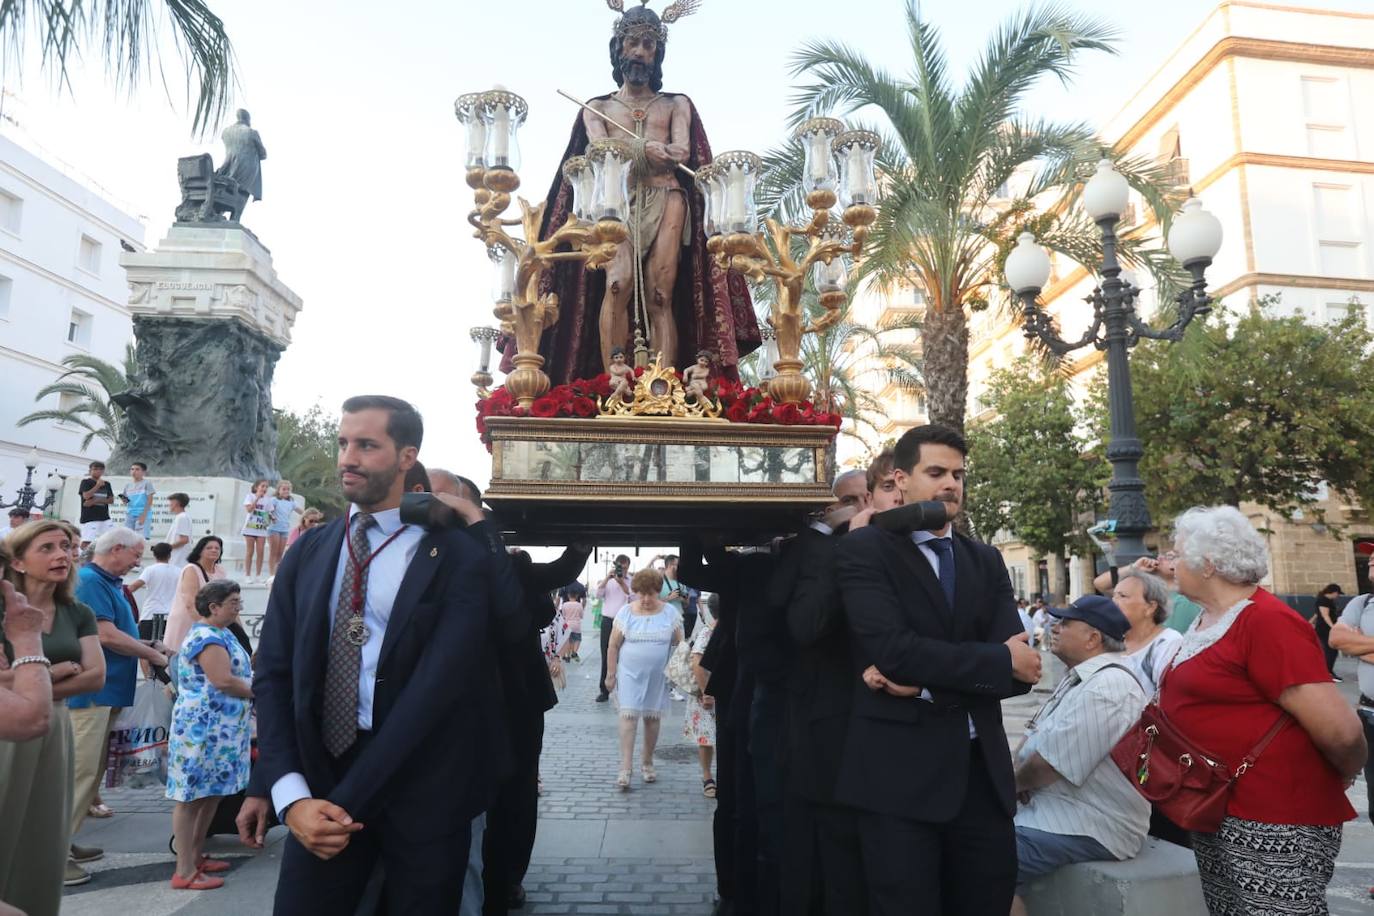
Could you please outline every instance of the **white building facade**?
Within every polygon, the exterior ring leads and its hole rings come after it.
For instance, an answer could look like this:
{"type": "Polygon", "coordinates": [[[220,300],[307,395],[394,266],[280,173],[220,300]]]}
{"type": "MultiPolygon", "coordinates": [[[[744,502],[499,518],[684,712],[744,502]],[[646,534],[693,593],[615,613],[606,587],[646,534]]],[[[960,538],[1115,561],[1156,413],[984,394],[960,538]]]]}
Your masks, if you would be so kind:
{"type": "Polygon", "coordinates": [[[141,222],[4,135],[0,135],[0,478],[0,500],[11,502],[25,477],[24,457],[36,446],[40,460],[34,483],[40,489],[49,473],[83,474],[89,461],[106,457],[109,447],[97,437],[84,452],[80,446],[86,432],[78,427],[47,420],[19,427],[18,419],[38,409],[67,409],[72,401],[51,396],[35,403],[35,393],[62,375],[64,357],[83,353],[119,366],[133,337],[125,272],[118,262],[122,241],[142,251],[145,228],[141,222]]]}

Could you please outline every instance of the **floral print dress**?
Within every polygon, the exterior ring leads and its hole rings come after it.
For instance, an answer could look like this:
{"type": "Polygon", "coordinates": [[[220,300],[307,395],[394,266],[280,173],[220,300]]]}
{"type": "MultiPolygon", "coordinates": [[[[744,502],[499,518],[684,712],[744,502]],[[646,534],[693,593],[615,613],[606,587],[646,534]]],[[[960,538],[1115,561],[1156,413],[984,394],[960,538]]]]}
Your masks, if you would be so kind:
{"type": "Polygon", "coordinates": [[[228,695],[211,684],[200,664],[199,656],[207,646],[218,645],[228,652],[234,677],[251,678],[251,661],[232,633],[198,620],[190,630],[178,656],[178,694],[173,710],[169,747],[167,798],[184,802],[215,796],[233,795],[247,787],[250,768],[251,704],[249,700],[228,695]]]}

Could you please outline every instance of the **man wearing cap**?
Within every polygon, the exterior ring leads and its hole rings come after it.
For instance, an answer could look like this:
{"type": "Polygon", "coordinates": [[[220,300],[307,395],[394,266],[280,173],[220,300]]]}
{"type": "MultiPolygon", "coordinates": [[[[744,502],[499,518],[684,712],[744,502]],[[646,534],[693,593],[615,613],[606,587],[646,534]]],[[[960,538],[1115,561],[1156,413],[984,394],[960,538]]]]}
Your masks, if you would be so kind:
{"type": "Polygon", "coordinates": [[[1131,624],[1112,600],[1094,595],[1082,597],[1068,607],[1050,610],[1049,649],[1068,669],[1056,690],[1027,725],[1026,735],[1015,756],[1016,787],[1020,804],[1015,820],[1018,861],[1017,893],[1011,916],[1023,916],[1027,912],[1021,896],[1026,883],[1074,862],[1129,859],[1139,852],[1149,827],[1150,807],[1110,759],[1111,748],[1138,719],[1148,699],[1124,655],[1124,638],[1131,624]]]}

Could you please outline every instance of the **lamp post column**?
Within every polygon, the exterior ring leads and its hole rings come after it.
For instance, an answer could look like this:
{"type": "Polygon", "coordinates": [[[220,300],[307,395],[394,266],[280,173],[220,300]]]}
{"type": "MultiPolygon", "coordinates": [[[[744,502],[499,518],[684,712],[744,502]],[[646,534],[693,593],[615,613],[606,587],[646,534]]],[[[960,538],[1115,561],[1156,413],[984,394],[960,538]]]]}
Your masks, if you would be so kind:
{"type": "Polygon", "coordinates": [[[1109,511],[1117,541],[1115,560],[1118,565],[1129,565],[1146,553],[1143,537],[1151,524],[1138,464],[1143,455],[1143,447],[1137,435],[1129,359],[1132,334],[1131,318],[1134,310],[1134,289],[1120,279],[1121,267],[1116,255],[1115,216],[1099,221],[1103,237],[1104,259],[1101,270],[1105,345],[1108,368],[1108,391],[1111,439],[1105,452],[1112,465],[1112,476],[1108,486],[1110,494],[1109,511]]]}

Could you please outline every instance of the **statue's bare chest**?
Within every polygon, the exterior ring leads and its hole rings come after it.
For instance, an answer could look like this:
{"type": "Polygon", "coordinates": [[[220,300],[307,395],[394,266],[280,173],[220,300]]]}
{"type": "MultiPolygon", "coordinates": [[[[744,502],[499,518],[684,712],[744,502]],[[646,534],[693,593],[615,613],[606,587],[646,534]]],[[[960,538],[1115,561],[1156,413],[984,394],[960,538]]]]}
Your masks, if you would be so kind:
{"type": "MultiPolygon", "coordinates": [[[[660,95],[647,99],[626,101],[614,96],[601,102],[597,107],[609,116],[647,139],[670,142],[673,109],[675,103],[672,98],[660,95]]],[[[618,135],[620,131],[614,130],[611,135],[618,135]]]]}

